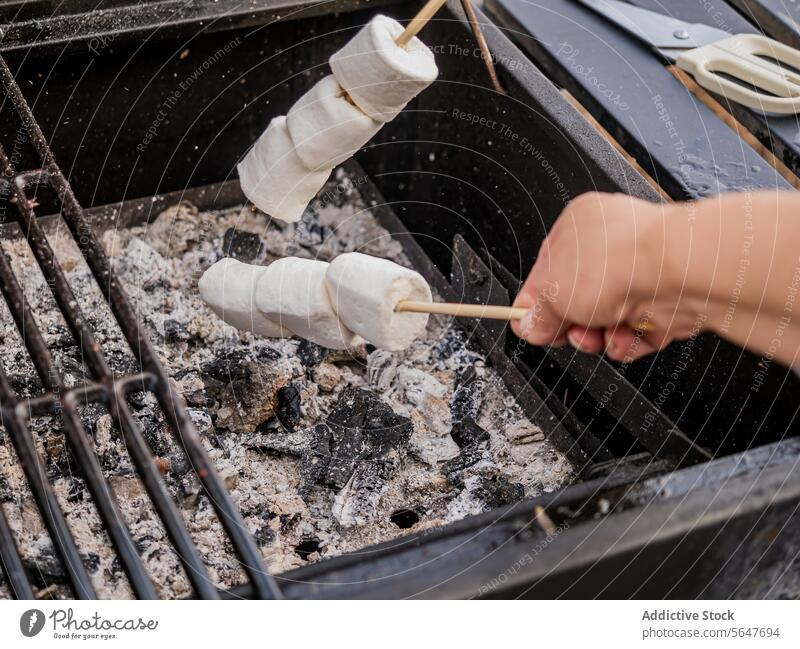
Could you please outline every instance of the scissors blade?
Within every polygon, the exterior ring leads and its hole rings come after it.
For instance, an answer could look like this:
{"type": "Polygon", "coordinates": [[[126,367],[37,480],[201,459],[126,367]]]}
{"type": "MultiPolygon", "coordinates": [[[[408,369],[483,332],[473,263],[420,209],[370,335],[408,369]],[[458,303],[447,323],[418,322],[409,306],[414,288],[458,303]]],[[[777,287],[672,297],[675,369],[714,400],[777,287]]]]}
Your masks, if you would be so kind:
{"type": "Polygon", "coordinates": [[[722,30],[702,24],[686,22],[666,15],[641,8],[619,0],[577,0],[582,4],[593,10],[608,20],[659,51],[666,57],[673,60],[682,51],[703,46],[731,35],[722,30]]]}

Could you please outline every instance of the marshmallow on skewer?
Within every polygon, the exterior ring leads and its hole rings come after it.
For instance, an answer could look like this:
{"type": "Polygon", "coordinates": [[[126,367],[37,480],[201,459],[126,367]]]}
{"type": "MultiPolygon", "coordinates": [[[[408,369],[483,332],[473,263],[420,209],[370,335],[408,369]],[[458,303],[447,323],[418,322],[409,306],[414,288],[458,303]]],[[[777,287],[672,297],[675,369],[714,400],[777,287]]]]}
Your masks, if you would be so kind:
{"type": "Polygon", "coordinates": [[[296,222],[300,219],[307,206],[326,182],[332,167],[310,171],[299,156],[287,128],[285,115],[273,119],[265,131],[237,167],[242,190],[249,200],[266,213],[273,217],[286,222],[296,222]]]}
{"type": "Polygon", "coordinates": [[[324,347],[335,349],[346,349],[354,346],[357,338],[341,321],[332,307],[326,286],[326,274],[329,266],[328,262],[291,257],[286,257],[277,260],[267,267],[267,271],[259,280],[255,293],[255,304],[261,314],[289,329],[294,333],[324,347]]]}
{"type": "Polygon", "coordinates": [[[392,121],[409,101],[436,79],[438,71],[433,54],[416,36],[403,47],[397,45],[396,40],[404,30],[401,24],[387,16],[377,15],[366,25],[341,49],[330,57],[330,63],[333,74],[338,82],[361,110],[374,119],[384,122],[392,121]]]}
{"type": "Polygon", "coordinates": [[[395,312],[396,303],[406,300],[432,302],[430,286],[420,274],[387,260],[358,253],[345,253],[335,258],[328,267],[326,278],[329,295],[338,316],[349,329],[377,347],[393,351],[400,350],[408,346],[424,332],[428,319],[428,313],[395,312]]]}
{"type": "Polygon", "coordinates": [[[287,114],[286,121],[289,134],[295,146],[298,156],[309,169],[329,169],[344,162],[373,137],[384,124],[368,116],[350,101],[334,76],[328,75],[319,81],[294,104],[287,114]]]}
{"type": "Polygon", "coordinates": [[[292,332],[261,314],[255,306],[254,293],[260,280],[267,271],[267,267],[246,264],[231,258],[224,258],[207,269],[199,281],[199,291],[202,298],[221,319],[234,327],[270,337],[290,337],[292,332]]]}

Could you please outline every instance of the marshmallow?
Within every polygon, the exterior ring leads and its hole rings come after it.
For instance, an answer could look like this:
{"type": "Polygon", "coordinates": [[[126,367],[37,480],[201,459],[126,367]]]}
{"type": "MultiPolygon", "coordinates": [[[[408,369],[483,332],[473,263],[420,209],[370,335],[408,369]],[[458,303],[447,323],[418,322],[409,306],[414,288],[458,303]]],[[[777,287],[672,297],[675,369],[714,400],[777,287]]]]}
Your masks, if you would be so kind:
{"type": "Polygon", "coordinates": [[[295,222],[300,220],[307,206],[327,181],[331,168],[313,171],[309,170],[298,155],[287,129],[285,115],[273,119],[266,130],[241,162],[237,166],[242,190],[249,200],[266,213],[285,222],[295,222]]]}
{"type": "Polygon", "coordinates": [[[207,269],[199,281],[199,291],[202,298],[214,312],[227,323],[239,329],[248,330],[260,335],[271,337],[289,337],[293,333],[260,313],[255,307],[254,292],[259,280],[267,271],[266,267],[246,264],[231,258],[224,258],[207,269]]]}
{"type": "Polygon", "coordinates": [[[404,47],[398,46],[395,41],[405,29],[396,20],[378,14],[354,36],[343,48],[331,56],[330,63],[333,75],[359,108],[372,118],[384,122],[391,121],[405,106],[409,101],[436,79],[438,72],[433,54],[416,36],[404,47]]]}
{"type": "Polygon", "coordinates": [[[368,116],[347,99],[347,95],[333,76],[329,75],[319,81],[293,105],[286,117],[287,128],[298,155],[309,169],[328,169],[344,162],[366,143],[379,131],[383,124],[368,116]]]}
{"type": "Polygon", "coordinates": [[[325,262],[292,257],[277,259],[267,267],[267,271],[259,280],[255,295],[256,306],[262,314],[289,329],[296,334],[324,347],[335,349],[346,349],[354,346],[356,337],[341,321],[332,307],[326,287],[326,274],[329,264],[325,262]]]}
{"type": "Polygon", "coordinates": [[[326,279],[329,294],[335,310],[344,324],[351,330],[377,347],[394,351],[407,347],[424,331],[428,320],[428,314],[399,312],[394,310],[398,302],[405,300],[432,302],[431,288],[420,274],[390,261],[358,253],[346,253],[335,258],[328,267],[326,279]]]}

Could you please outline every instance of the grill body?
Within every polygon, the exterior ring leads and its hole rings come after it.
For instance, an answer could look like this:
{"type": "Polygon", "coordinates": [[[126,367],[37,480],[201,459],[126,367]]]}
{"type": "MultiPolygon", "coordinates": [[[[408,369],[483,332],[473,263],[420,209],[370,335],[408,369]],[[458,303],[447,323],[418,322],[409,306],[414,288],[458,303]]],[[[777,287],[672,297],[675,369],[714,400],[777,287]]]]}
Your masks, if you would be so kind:
{"type": "MultiPolygon", "coordinates": [[[[65,389],[25,303],[6,254],[0,255],[0,286],[47,393],[30,401],[18,398],[0,371],[0,401],[4,427],[16,450],[76,597],[92,597],[92,588],[26,428],[26,418],[46,413],[59,415],[108,532],[138,597],[155,595],[77,416],[78,403],[103,402],[123,433],[142,480],[199,597],[278,597],[283,593],[267,574],[234,506],[204,454],[181,400],[175,395],[94,235],[104,224],[122,227],[155,217],[163,207],[184,198],[204,209],[240,203],[234,165],[274,115],[285,113],[296,97],[327,73],[326,60],[377,10],[407,20],[415,8],[403,3],[368,3],[343,0],[329,4],[265,2],[246,12],[227,2],[147,3],[88,12],[80,2],[67,5],[67,15],[51,18],[47,3],[25,3],[25,14],[6,14],[0,79],[6,91],[0,128],[3,220],[19,222],[75,339],[82,345],[94,380],[78,389],[65,389]],[[126,395],[135,389],[153,392],[215,506],[250,581],[231,593],[209,588],[202,562],[158,476],[150,452],[128,409],[126,395]],[[49,249],[36,214],[61,213],[141,364],[138,373],[119,377],[111,373],[49,249]],[[27,197],[50,196],[50,204],[31,209],[27,197]]],[[[332,558],[289,573],[282,590],[290,597],[557,597],[764,597],[797,595],[800,585],[791,566],[800,551],[798,445],[794,432],[800,389],[794,375],[773,364],[766,373],[759,396],[748,389],[760,360],[709,335],[626,368],[571,351],[525,348],[490,325],[466,323],[529,415],[548,421],[547,432],[581,469],[579,482],[568,489],[375,548],[368,556],[332,558]],[[557,529],[554,535],[532,512],[541,505],[557,529]],[[680,381],[664,395],[668,377],[680,367],[680,381]]],[[[508,97],[494,93],[458,4],[450,3],[422,35],[436,54],[442,78],[378,135],[351,166],[382,223],[398,236],[415,265],[446,297],[506,300],[515,293],[549,227],[569,199],[589,190],[622,191],[654,201],[659,196],[567,102],[554,85],[496,29],[487,25],[486,36],[508,97]]],[[[0,556],[6,578],[17,597],[34,594],[4,517],[0,514],[0,556]]]]}

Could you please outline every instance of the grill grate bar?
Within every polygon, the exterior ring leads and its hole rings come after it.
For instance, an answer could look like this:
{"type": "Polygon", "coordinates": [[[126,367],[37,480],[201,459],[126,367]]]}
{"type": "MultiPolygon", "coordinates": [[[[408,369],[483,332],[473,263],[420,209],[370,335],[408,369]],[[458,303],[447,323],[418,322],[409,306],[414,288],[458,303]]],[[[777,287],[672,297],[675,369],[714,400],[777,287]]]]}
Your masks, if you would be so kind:
{"type": "MultiPolygon", "coordinates": [[[[63,379],[55,366],[32,316],[28,310],[26,317],[16,318],[19,331],[26,344],[38,340],[32,349],[45,349],[36,367],[44,384],[50,382],[60,399],[60,414],[65,433],[93,499],[95,505],[133,589],[138,597],[148,599],[156,598],[155,589],[145,570],[143,563],[109,484],[105,481],[102,470],[78,411],[78,401],[71,394],[64,394],[63,379]]],[[[13,182],[11,192],[22,220],[27,239],[45,278],[48,282],[65,319],[77,341],[94,374],[104,377],[110,373],[98,351],[99,346],[86,326],[71,290],[39,225],[28,206],[27,198],[17,182],[13,182]]],[[[0,166],[8,179],[15,173],[4,151],[0,146],[0,166]]],[[[27,306],[23,298],[19,300],[25,313],[27,306]]]]}
{"type": "Polygon", "coordinates": [[[2,507],[0,507],[0,564],[5,575],[7,575],[12,596],[18,599],[34,599],[33,591],[30,583],[27,578],[22,562],[2,507]]]}
{"type": "MultiPolygon", "coordinates": [[[[17,403],[4,370],[0,366],[0,403],[3,413],[3,423],[9,433],[32,493],[55,548],[62,560],[73,592],[77,598],[94,598],[94,592],[62,510],[46,476],[41,459],[37,452],[32,438],[19,412],[21,405],[17,403]]],[[[37,329],[20,287],[4,250],[0,249],[0,288],[29,350],[35,349],[37,369],[43,381],[56,376],[48,370],[53,366],[49,359],[49,353],[37,329]]],[[[60,403],[57,391],[53,396],[53,403],[60,403]]]]}
{"type": "MultiPolygon", "coordinates": [[[[229,494],[211,465],[184,404],[171,388],[166,374],[140,324],[124,290],[115,275],[69,184],[57,164],[42,132],[4,60],[0,57],[0,79],[39,157],[43,169],[24,173],[9,190],[18,194],[17,205],[26,228],[26,234],[42,271],[53,287],[53,291],[66,320],[89,357],[90,370],[107,387],[106,398],[112,416],[117,420],[124,435],[139,439],[141,446],[131,445],[132,457],[148,490],[162,519],[172,527],[171,540],[191,549],[186,554],[178,548],[180,558],[191,562],[196,550],[188,537],[181,537],[175,516],[180,517],[155,471],[153,459],[127,406],[123,407],[124,393],[112,386],[112,379],[104,360],[81,316],[76,301],[70,300],[71,288],[52,257],[52,252],[28,205],[23,189],[37,173],[39,182],[46,181],[55,192],[61,203],[61,214],[105,297],[127,341],[140,363],[142,370],[152,375],[151,388],[170,427],[185,451],[223,526],[257,595],[264,598],[281,598],[282,594],[275,580],[266,572],[255,544],[229,494]]],[[[42,350],[33,345],[28,347],[32,354],[44,352],[37,364],[37,369],[51,365],[46,347],[42,350]]],[[[69,391],[63,399],[65,415],[69,416],[76,401],[75,395],[69,391]]],[[[194,585],[199,578],[198,568],[192,564],[186,572],[194,585]]],[[[141,596],[149,596],[153,585],[140,581],[141,596]]],[[[108,488],[100,473],[98,486],[108,493],[108,488]]],[[[197,593],[205,597],[211,596],[204,585],[197,593]]],[[[137,579],[144,577],[144,571],[138,569],[133,572],[137,579]]],[[[64,387],[56,381],[54,392],[62,393],[64,387]]],[[[40,334],[34,329],[34,337],[43,346],[40,334]]],[[[114,520],[104,521],[111,533],[114,520]]],[[[14,316],[19,328],[25,321],[14,316]]],[[[24,326],[20,330],[28,345],[24,326]]]]}
{"type": "MultiPolygon", "coordinates": [[[[198,595],[209,600],[217,597],[217,590],[213,585],[182,518],[161,479],[148,446],[142,435],[139,424],[134,419],[125,400],[125,393],[104,388],[102,396],[115,424],[121,431],[127,447],[141,480],[147,491],[187,574],[198,595]]],[[[113,379],[113,375],[87,322],[72,290],[33,212],[28,206],[24,191],[25,179],[17,177],[13,190],[25,234],[45,278],[51,287],[60,309],[69,327],[83,352],[82,357],[87,361],[94,378],[106,387],[113,379]]],[[[0,165],[5,165],[8,172],[12,172],[8,161],[0,148],[0,165]]],[[[40,182],[47,179],[47,174],[40,174],[40,182]]],[[[131,570],[137,567],[131,564],[131,570]]]]}

